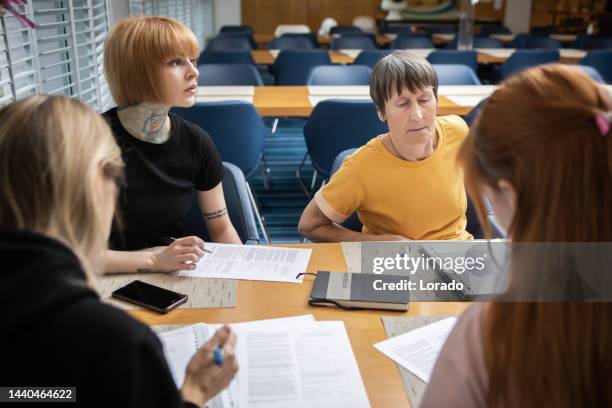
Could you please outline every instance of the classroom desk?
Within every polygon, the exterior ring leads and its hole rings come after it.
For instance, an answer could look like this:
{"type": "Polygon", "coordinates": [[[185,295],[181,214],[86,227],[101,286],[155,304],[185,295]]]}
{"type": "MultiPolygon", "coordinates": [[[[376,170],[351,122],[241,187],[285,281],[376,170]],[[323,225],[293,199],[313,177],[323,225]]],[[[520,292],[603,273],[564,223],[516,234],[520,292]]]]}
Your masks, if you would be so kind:
{"type": "MultiPolygon", "coordinates": [[[[411,303],[408,312],[358,311],[347,311],[334,308],[310,307],[307,302],[312,285],[312,277],[306,277],[303,284],[238,281],[238,300],[236,308],[211,309],[178,309],[166,315],[160,315],[143,310],[136,310],[129,312],[132,316],[148,324],[192,324],[197,322],[214,323],[228,323],[284,317],[305,314],[313,314],[317,320],[342,320],[345,325],[365,386],[372,407],[408,407],[408,401],[396,365],[371,345],[387,338],[381,319],[381,315],[400,316],[459,314],[467,307],[468,303],[440,303],[436,302],[422,303],[417,302],[411,303]]],[[[313,252],[307,270],[312,273],[320,270],[347,271],[340,244],[303,244],[282,246],[312,248],[313,252]]]]}
{"type": "MultiPolygon", "coordinates": [[[[253,99],[253,103],[259,114],[263,117],[282,117],[286,116],[301,117],[309,117],[313,108],[308,98],[309,94],[307,86],[265,86],[263,87],[255,87],[255,94],[253,99]]],[[[465,115],[470,112],[473,106],[460,106],[456,104],[443,95],[440,94],[437,111],[437,115],[465,115]]]]}
{"type": "MultiPolygon", "coordinates": [[[[478,63],[487,64],[499,64],[503,63],[507,60],[514,50],[512,49],[477,49],[477,57],[478,63]]],[[[586,51],[571,49],[560,49],[560,62],[573,64],[577,63],[586,55],[586,51]]],[[[265,65],[272,65],[276,58],[275,54],[269,50],[253,50],[251,52],[256,64],[265,65]]],[[[344,54],[341,50],[329,50],[330,58],[333,64],[349,64],[353,63],[355,59],[354,55],[344,54]]],[[[414,53],[422,54],[422,52],[428,50],[418,50],[414,53]]],[[[352,50],[352,54],[354,54],[356,50],[352,50]]],[[[409,49],[405,51],[411,51],[409,49]]],[[[435,49],[431,49],[433,52],[435,49]]]]}

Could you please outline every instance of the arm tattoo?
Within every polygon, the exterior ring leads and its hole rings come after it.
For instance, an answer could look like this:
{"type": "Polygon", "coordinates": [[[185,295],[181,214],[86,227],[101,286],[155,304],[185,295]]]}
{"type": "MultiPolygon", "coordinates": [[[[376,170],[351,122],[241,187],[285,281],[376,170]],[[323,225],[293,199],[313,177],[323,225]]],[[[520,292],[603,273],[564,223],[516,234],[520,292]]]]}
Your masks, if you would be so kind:
{"type": "Polygon", "coordinates": [[[227,215],[228,212],[226,207],[223,208],[212,212],[203,212],[202,214],[206,220],[211,220],[223,217],[223,216],[227,215]]]}

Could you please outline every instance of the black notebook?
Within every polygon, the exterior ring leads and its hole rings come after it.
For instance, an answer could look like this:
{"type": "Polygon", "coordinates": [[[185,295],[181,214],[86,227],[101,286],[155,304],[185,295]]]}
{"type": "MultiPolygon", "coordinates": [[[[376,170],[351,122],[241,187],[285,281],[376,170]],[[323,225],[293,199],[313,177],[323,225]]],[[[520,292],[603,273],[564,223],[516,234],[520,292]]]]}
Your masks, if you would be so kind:
{"type": "Polygon", "coordinates": [[[404,311],[408,310],[409,296],[408,290],[376,290],[383,287],[382,283],[401,283],[406,277],[391,275],[385,275],[339,272],[318,271],[310,297],[309,304],[313,306],[334,306],[349,309],[357,308],[366,309],[376,309],[404,311]]]}

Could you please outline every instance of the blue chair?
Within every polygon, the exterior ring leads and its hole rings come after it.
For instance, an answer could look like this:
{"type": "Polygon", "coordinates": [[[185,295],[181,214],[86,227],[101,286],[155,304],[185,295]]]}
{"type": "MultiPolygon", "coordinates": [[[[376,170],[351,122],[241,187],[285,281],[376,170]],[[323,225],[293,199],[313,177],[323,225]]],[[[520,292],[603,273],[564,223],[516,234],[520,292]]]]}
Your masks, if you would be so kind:
{"type": "MultiPolygon", "coordinates": [[[[475,239],[480,239],[484,238],[484,232],[479,220],[474,206],[469,197],[467,201],[466,217],[467,219],[466,230],[472,234],[475,239]]],[[[362,232],[362,224],[358,217],[357,211],[348,217],[341,225],[346,228],[358,232],[362,232]]],[[[332,175],[335,174],[342,164],[345,158],[354,153],[357,149],[353,148],[344,151],[338,154],[334,161],[332,168],[332,175]]],[[[505,235],[498,226],[496,222],[491,208],[487,205],[488,213],[488,217],[491,224],[492,234],[492,238],[503,238],[505,235]]]]}
{"type": "Polygon", "coordinates": [[[312,48],[320,48],[318,41],[317,35],[315,33],[309,32],[311,33],[287,33],[283,34],[278,38],[305,38],[312,43],[312,48]]]}
{"type": "Polygon", "coordinates": [[[380,30],[379,30],[381,34],[393,34],[408,33],[412,33],[412,27],[410,24],[394,22],[391,22],[383,20],[380,25],[380,30]]]}
{"type": "Polygon", "coordinates": [[[273,70],[275,77],[275,81],[276,85],[305,85],[311,68],[320,65],[331,65],[331,61],[327,50],[315,49],[311,50],[284,50],[280,52],[273,66],[273,70]]]}
{"type": "Polygon", "coordinates": [[[253,31],[251,27],[246,25],[225,25],[220,28],[220,33],[243,33],[251,35],[253,34],[253,31]]]}
{"type": "Polygon", "coordinates": [[[251,177],[257,169],[262,155],[266,131],[263,121],[251,103],[240,101],[227,101],[223,102],[196,102],[191,108],[175,108],[171,110],[185,119],[194,123],[209,133],[223,160],[231,163],[239,167],[247,178],[251,177]]]}
{"type": "Polygon", "coordinates": [[[342,49],[376,49],[377,47],[375,40],[372,39],[372,37],[366,34],[362,34],[360,35],[344,35],[338,38],[334,38],[331,43],[331,47],[330,48],[335,50],[342,49]]]}
{"type": "Polygon", "coordinates": [[[526,39],[525,48],[530,49],[558,49],[562,47],[559,41],[550,38],[544,37],[530,37],[526,39]]]}
{"type": "Polygon", "coordinates": [[[251,49],[256,49],[258,48],[256,43],[252,35],[252,34],[240,32],[221,32],[215,37],[217,38],[222,37],[226,37],[230,36],[235,37],[240,37],[244,38],[249,42],[251,49]]]}
{"type": "Polygon", "coordinates": [[[363,32],[359,27],[353,26],[334,26],[336,27],[332,27],[329,34],[332,35],[336,35],[355,34],[362,34],[363,32]]]}
{"type": "Polygon", "coordinates": [[[612,48],[612,37],[608,37],[594,34],[596,35],[579,34],[574,42],[572,43],[571,48],[588,50],[595,49],[605,49],[612,48]]]}
{"type": "Polygon", "coordinates": [[[210,39],[206,47],[206,50],[213,51],[227,51],[231,50],[238,51],[250,51],[252,48],[251,44],[248,38],[238,35],[223,35],[210,39]]]}
{"type": "Polygon", "coordinates": [[[540,26],[532,27],[530,30],[530,34],[534,35],[535,36],[546,37],[550,35],[551,34],[555,34],[559,33],[559,28],[555,26],[549,25],[547,26],[540,26]]]}
{"type": "Polygon", "coordinates": [[[200,65],[211,64],[249,64],[255,66],[255,62],[250,51],[214,51],[204,50],[200,55],[198,62],[200,65]]]}
{"type": "Polygon", "coordinates": [[[415,49],[424,48],[422,49],[431,48],[435,48],[430,38],[426,37],[418,36],[397,36],[393,41],[390,46],[390,48],[395,49],[415,49]]]}
{"type": "Polygon", "coordinates": [[[391,52],[391,50],[375,49],[377,50],[363,50],[357,57],[354,61],[354,65],[364,65],[368,66],[372,68],[378,61],[391,52]]]}
{"type": "MultiPolygon", "coordinates": [[[[502,42],[496,38],[482,37],[473,37],[473,49],[480,48],[504,48],[502,42]]],[[[456,37],[444,47],[447,49],[457,49],[458,45],[458,41],[456,37]]]]}
{"type": "Polygon", "coordinates": [[[198,85],[203,86],[238,86],[242,85],[263,86],[263,82],[259,73],[253,65],[247,64],[205,64],[198,67],[199,72],[198,85]]]}
{"type": "Polygon", "coordinates": [[[586,56],[581,60],[580,64],[583,65],[592,67],[596,69],[607,84],[612,84],[612,50],[593,50],[588,52],[586,56]]]}
{"type": "Polygon", "coordinates": [[[476,119],[480,113],[484,106],[488,100],[488,98],[484,98],[464,117],[464,121],[466,122],[469,127],[471,127],[473,123],[476,119]]]}
{"type": "Polygon", "coordinates": [[[532,38],[533,36],[527,33],[520,33],[515,35],[511,42],[507,44],[507,48],[511,48],[522,49],[527,48],[527,40],[528,38],[532,38]]]}
{"type": "MultiPolygon", "coordinates": [[[[259,244],[259,239],[255,215],[258,211],[252,204],[250,191],[242,171],[237,167],[230,163],[224,162],[223,190],[229,217],[243,244],[259,244]]],[[[197,193],[194,191],[192,195],[192,205],[186,217],[183,222],[183,227],[185,236],[189,236],[193,235],[198,236],[206,241],[211,242],[211,239],[202,216],[197,198],[197,193]]]]}
{"type": "MultiPolygon", "coordinates": [[[[304,127],[304,135],[308,153],[315,171],[325,179],[329,178],[335,157],[344,150],[364,145],[372,138],[388,131],[387,124],[379,120],[374,104],[369,100],[343,100],[337,99],[323,101],[317,104],[313,110],[304,127]]],[[[304,160],[297,171],[298,179],[307,195],[311,194],[301,182],[300,171],[304,160]]]]}
{"type": "Polygon", "coordinates": [[[433,26],[427,27],[426,26],[425,31],[431,35],[432,34],[456,34],[458,30],[456,26],[446,25],[439,25],[437,26],[433,26]]]}
{"type": "Polygon", "coordinates": [[[428,55],[427,60],[432,64],[460,64],[465,65],[469,67],[477,73],[477,53],[474,51],[467,51],[445,50],[438,50],[433,52],[428,55]]]}
{"type": "Polygon", "coordinates": [[[593,80],[600,83],[605,84],[605,81],[596,68],[586,65],[575,65],[575,67],[580,69],[588,75],[593,80]]]}
{"type": "Polygon", "coordinates": [[[269,44],[269,49],[292,50],[311,49],[315,48],[309,38],[303,37],[286,36],[282,36],[273,39],[269,44]]]}
{"type": "Polygon", "coordinates": [[[307,85],[369,85],[369,81],[371,72],[371,68],[364,65],[341,65],[319,66],[312,68],[306,82],[307,85]]]}
{"type": "Polygon", "coordinates": [[[499,67],[499,75],[502,80],[523,69],[530,67],[548,63],[557,62],[559,59],[559,50],[517,50],[499,67]]]}
{"type": "Polygon", "coordinates": [[[481,85],[480,81],[474,72],[469,66],[457,64],[432,64],[433,67],[437,74],[439,85],[481,85]]]}
{"type": "Polygon", "coordinates": [[[487,26],[482,28],[481,27],[480,34],[482,35],[501,34],[511,34],[511,30],[508,27],[504,26],[487,26]]]}

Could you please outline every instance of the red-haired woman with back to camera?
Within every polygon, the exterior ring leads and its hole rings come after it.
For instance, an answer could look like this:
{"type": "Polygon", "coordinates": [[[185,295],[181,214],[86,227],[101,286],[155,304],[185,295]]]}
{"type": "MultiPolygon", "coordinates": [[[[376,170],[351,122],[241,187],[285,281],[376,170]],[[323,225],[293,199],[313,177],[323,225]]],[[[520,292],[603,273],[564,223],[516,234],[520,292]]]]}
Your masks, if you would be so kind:
{"type": "MultiPolygon", "coordinates": [[[[477,207],[482,224],[488,226],[482,196],[492,201],[497,218],[514,242],[612,242],[612,135],[610,123],[612,107],[609,93],[576,68],[556,64],[529,69],[505,81],[489,99],[463,146],[459,156],[464,168],[467,188],[477,207]]],[[[589,407],[612,406],[612,304],[601,302],[495,302],[472,305],[462,316],[443,347],[422,402],[422,407],[543,407],[589,407]]],[[[526,277],[527,270],[513,267],[510,285],[526,277]]]]}

